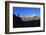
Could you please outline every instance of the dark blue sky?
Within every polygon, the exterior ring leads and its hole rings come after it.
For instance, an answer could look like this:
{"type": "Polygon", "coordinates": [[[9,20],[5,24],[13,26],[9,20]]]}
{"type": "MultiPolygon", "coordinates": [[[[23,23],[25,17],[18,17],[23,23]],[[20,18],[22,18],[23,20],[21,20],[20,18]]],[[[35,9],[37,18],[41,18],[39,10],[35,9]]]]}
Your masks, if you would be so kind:
{"type": "Polygon", "coordinates": [[[40,16],[40,8],[35,8],[23,7],[13,7],[13,12],[17,17],[19,13],[19,16],[29,16],[33,14],[37,15],[35,16],[40,16]]]}

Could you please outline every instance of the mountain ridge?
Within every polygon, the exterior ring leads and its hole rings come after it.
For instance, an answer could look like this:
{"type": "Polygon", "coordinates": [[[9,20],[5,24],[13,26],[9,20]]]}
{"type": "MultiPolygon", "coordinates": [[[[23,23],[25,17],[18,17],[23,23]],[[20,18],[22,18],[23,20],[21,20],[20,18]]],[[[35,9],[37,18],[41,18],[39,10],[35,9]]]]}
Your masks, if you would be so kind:
{"type": "Polygon", "coordinates": [[[21,19],[24,21],[28,21],[35,20],[39,20],[40,18],[40,16],[32,16],[34,17],[28,16],[30,17],[22,17],[21,19]]]}

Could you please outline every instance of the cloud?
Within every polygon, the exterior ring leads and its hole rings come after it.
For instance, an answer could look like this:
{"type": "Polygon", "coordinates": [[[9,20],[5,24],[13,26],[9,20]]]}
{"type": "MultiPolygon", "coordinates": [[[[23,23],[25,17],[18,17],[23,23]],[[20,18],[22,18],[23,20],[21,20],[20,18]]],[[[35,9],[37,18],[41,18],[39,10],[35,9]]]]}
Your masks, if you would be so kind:
{"type": "Polygon", "coordinates": [[[33,14],[30,16],[33,17],[37,15],[33,14]]]}

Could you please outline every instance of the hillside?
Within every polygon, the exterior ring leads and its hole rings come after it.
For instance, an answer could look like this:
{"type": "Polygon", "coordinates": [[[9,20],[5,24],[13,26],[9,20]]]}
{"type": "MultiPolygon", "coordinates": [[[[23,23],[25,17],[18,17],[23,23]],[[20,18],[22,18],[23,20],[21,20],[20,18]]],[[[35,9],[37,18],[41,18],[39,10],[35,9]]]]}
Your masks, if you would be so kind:
{"type": "Polygon", "coordinates": [[[14,13],[13,16],[13,28],[24,27],[39,27],[40,25],[40,18],[35,16],[33,18],[29,17],[27,18],[23,18],[17,17],[14,13]],[[24,20],[25,20],[25,21],[24,22],[24,20]],[[27,21],[26,22],[26,20],[27,20],[27,21]]]}

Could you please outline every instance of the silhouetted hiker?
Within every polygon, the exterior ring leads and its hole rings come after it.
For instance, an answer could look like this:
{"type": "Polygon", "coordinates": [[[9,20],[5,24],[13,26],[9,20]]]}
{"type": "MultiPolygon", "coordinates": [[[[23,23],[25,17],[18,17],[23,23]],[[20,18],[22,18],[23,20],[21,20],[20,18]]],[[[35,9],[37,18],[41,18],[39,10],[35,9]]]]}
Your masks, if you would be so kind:
{"type": "Polygon", "coordinates": [[[19,13],[18,16],[19,18],[19,13]]]}

